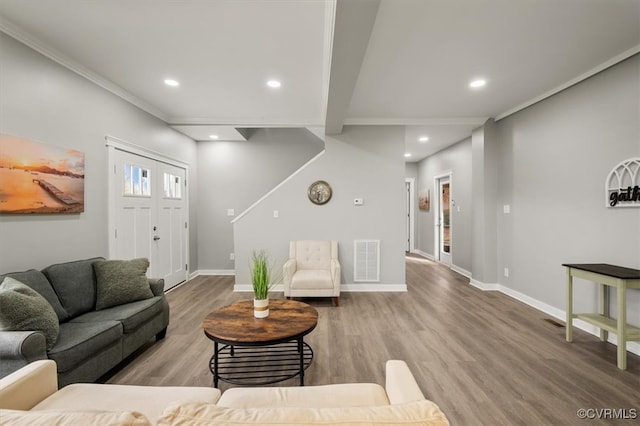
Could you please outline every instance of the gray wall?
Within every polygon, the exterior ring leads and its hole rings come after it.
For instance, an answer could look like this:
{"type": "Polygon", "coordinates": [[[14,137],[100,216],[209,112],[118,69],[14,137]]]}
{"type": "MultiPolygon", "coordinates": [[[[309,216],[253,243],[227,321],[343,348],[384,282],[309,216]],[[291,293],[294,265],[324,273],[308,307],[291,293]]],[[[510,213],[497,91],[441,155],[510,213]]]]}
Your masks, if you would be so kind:
{"type": "MultiPolygon", "coordinates": [[[[640,59],[636,56],[556,95],[502,120],[475,130],[473,137],[419,162],[419,189],[428,186],[433,190],[433,176],[448,170],[453,170],[453,197],[460,205],[465,217],[454,210],[453,264],[469,271],[480,284],[497,284],[561,311],[565,310],[565,271],[561,263],[610,263],[640,269],[640,212],[639,208],[613,209],[605,208],[604,183],[609,172],[624,159],[640,156],[640,59]],[[492,247],[490,254],[474,248],[478,245],[492,247]],[[497,172],[497,185],[482,183],[495,181],[492,172],[497,172]],[[503,205],[510,205],[510,214],[503,213],[503,205]],[[509,277],[504,277],[504,268],[509,268],[509,277]],[[496,229],[487,233],[487,227],[496,229]]],[[[597,290],[595,285],[576,280],[574,295],[575,311],[597,312],[597,290]]],[[[433,256],[433,208],[430,212],[419,211],[417,225],[419,250],[433,256]]],[[[628,290],[628,322],[640,326],[640,290],[628,290]]],[[[615,296],[610,312],[616,315],[615,296]]]]}
{"type": "Polygon", "coordinates": [[[343,283],[353,284],[353,240],[358,239],[379,239],[381,256],[380,275],[380,284],[405,284],[404,247],[405,206],[404,183],[405,175],[404,156],[404,128],[391,126],[346,126],[342,134],[334,136],[327,136],[324,153],[280,187],[262,202],[235,223],[234,232],[236,259],[236,285],[246,285],[251,284],[248,267],[248,260],[253,250],[266,249],[274,261],[281,265],[288,257],[289,241],[301,239],[334,239],[338,241],[343,283]],[[329,203],[319,206],[312,204],[307,197],[307,187],[313,182],[320,179],[328,181],[333,189],[333,196],[329,203]],[[353,198],[364,198],[364,206],[354,206],[353,198]],[[279,218],[273,218],[273,210],[279,210],[279,218]]]}
{"type": "Polygon", "coordinates": [[[431,205],[429,211],[419,210],[416,216],[416,248],[420,251],[429,255],[434,256],[435,220],[435,199],[438,195],[434,177],[452,171],[451,196],[456,205],[451,213],[452,228],[452,265],[470,273],[472,266],[471,243],[473,209],[472,202],[472,160],[471,139],[469,138],[431,156],[418,163],[418,176],[416,188],[416,194],[425,189],[430,189],[431,205]]]}
{"type": "MultiPolygon", "coordinates": [[[[200,186],[198,212],[199,223],[198,246],[198,264],[201,271],[234,270],[234,261],[230,260],[230,253],[234,252],[232,217],[227,216],[227,209],[233,209],[237,216],[305,163],[324,149],[324,142],[305,129],[257,129],[246,142],[198,142],[198,179],[200,186]]],[[[240,263],[246,263],[244,259],[240,259],[240,263]]]]}
{"type": "Polygon", "coordinates": [[[0,32],[0,132],[30,139],[46,144],[83,151],[85,155],[85,212],[81,214],[63,215],[0,215],[0,272],[44,267],[52,263],[91,257],[108,255],[107,230],[107,158],[104,138],[108,134],[190,164],[190,269],[197,269],[197,224],[195,218],[197,199],[197,187],[195,162],[196,152],[195,142],[171,129],[164,123],[0,32]]]}
{"type": "Polygon", "coordinates": [[[405,176],[408,178],[413,178],[417,179],[418,177],[418,163],[415,162],[405,163],[405,176]]]}
{"type": "MultiPolygon", "coordinates": [[[[608,173],[619,163],[627,158],[640,156],[640,59],[636,56],[550,98],[496,123],[499,146],[498,245],[498,270],[501,284],[560,309],[565,310],[565,271],[561,263],[610,263],[640,269],[640,208],[610,209],[605,207],[604,184],[608,173]],[[511,205],[511,214],[502,214],[503,204],[511,205]],[[505,278],[502,273],[504,266],[510,269],[510,278],[505,278]]],[[[595,285],[575,284],[575,311],[595,311],[597,296],[595,285]]],[[[640,291],[631,289],[628,293],[629,322],[640,326],[640,291]]]]}
{"type": "Polygon", "coordinates": [[[497,216],[496,212],[498,191],[498,149],[495,130],[495,123],[493,119],[488,119],[481,128],[473,129],[472,136],[472,193],[473,213],[470,238],[471,244],[473,280],[485,284],[497,284],[497,216]]]}

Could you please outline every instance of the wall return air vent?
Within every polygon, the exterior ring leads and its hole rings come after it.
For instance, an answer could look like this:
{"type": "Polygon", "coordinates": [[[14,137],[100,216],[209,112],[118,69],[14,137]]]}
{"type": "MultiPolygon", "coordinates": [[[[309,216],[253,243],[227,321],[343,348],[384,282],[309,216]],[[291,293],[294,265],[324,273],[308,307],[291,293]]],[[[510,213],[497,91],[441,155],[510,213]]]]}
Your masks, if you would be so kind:
{"type": "Polygon", "coordinates": [[[380,240],[354,240],[354,282],[380,282],[380,266],[380,240]]]}

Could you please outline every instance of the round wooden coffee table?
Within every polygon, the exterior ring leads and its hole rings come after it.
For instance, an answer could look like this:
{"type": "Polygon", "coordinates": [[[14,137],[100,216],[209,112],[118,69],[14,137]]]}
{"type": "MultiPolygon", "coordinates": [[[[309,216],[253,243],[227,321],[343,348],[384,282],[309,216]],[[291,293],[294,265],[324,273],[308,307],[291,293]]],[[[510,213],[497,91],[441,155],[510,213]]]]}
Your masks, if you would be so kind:
{"type": "Polygon", "coordinates": [[[235,303],[215,310],[206,316],[203,322],[204,334],[214,342],[214,353],[210,361],[210,367],[214,380],[214,387],[218,386],[219,380],[238,385],[266,385],[289,379],[299,375],[300,385],[304,386],[304,372],[313,361],[313,349],[302,339],[317,326],[318,312],[308,304],[292,300],[276,299],[269,302],[269,317],[256,319],[253,315],[253,300],[248,300],[235,303]]]}

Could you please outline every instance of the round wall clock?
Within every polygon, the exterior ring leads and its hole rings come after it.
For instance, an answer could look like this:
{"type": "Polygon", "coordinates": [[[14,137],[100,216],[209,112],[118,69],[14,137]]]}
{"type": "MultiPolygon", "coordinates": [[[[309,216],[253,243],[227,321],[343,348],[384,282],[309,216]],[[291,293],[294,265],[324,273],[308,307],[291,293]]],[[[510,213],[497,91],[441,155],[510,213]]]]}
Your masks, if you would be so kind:
{"type": "Polygon", "coordinates": [[[331,198],[332,194],[332,190],[330,185],[325,181],[320,180],[313,183],[309,186],[307,194],[310,201],[318,205],[322,205],[328,202],[331,198]]]}

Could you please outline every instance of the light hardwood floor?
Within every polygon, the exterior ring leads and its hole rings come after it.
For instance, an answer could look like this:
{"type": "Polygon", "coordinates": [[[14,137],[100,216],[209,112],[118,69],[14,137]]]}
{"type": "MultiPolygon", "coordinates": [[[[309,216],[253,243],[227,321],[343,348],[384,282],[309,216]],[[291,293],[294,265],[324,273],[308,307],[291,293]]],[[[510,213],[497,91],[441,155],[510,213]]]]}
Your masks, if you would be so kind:
{"type": "MultiPolygon", "coordinates": [[[[314,348],[315,357],[305,376],[306,385],[354,382],[374,382],[384,385],[384,362],[389,359],[403,359],[407,362],[425,395],[437,403],[455,425],[623,425],[640,424],[638,420],[593,419],[580,420],[576,414],[579,409],[625,409],[629,418],[635,410],[640,420],[640,357],[628,353],[628,370],[622,371],[617,368],[615,347],[579,330],[574,331],[574,343],[565,342],[564,329],[546,321],[550,317],[501,293],[481,291],[469,285],[469,280],[445,267],[416,256],[408,256],[407,261],[407,293],[342,293],[339,307],[333,307],[330,299],[304,299],[319,311],[319,326],[304,339],[314,348]]],[[[213,345],[202,333],[202,320],[212,309],[251,297],[250,293],[233,293],[233,276],[196,277],[167,295],[171,308],[171,320],[166,339],[156,344],[149,344],[117,372],[104,379],[108,383],[150,385],[212,386],[212,377],[208,367],[213,345]]],[[[296,385],[298,380],[292,379],[282,385],[296,385]]],[[[223,383],[219,387],[224,390],[231,385],[223,383]]]]}

